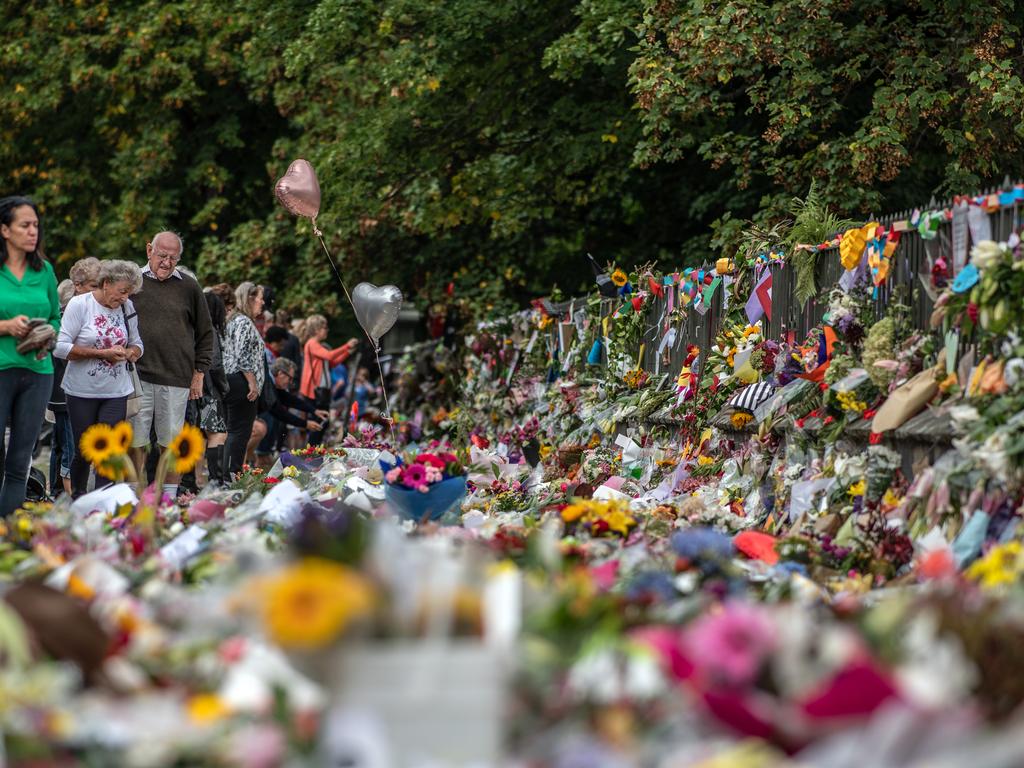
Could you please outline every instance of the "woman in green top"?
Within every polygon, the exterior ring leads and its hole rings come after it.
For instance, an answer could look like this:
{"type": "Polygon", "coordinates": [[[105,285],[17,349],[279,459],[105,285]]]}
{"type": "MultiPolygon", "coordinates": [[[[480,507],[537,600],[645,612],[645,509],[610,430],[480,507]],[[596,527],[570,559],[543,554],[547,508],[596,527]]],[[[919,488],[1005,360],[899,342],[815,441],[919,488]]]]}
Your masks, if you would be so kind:
{"type": "Polygon", "coordinates": [[[4,461],[2,488],[0,492],[0,518],[10,515],[23,504],[33,451],[40,432],[47,402],[51,391],[53,367],[50,353],[33,349],[19,354],[16,346],[30,333],[32,320],[40,318],[58,331],[60,323],[57,283],[52,266],[45,259],[42,247],[42,234],[38,210],[33,202],[23,197],[0,198],[0,437],[4,426],[10,426],[10,437],[4,461]]]}

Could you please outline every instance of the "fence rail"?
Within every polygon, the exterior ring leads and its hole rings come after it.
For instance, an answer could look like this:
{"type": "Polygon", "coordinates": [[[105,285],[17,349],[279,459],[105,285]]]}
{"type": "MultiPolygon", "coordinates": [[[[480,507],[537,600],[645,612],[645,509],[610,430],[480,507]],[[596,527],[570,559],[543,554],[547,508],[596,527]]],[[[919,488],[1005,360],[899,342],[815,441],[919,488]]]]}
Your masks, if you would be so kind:
{"type": "MultiPolygon", "coordinates": [[[[883,317],[895,296],[910,308],[909,319],[915,329],[929,331],[934,301],[924,283],[931,280],[931,267],[940,256],[946,260],[951,280],[954,276],[952,223],[944,218],[939,225],[936,237],[926,241],[914,227],[904,230],[893,258],[889,279],[879,287],[875,308],[876,319],[883,317]]],[[[836,246],[819,252],[816,265],[815,282],[819,292],[802,305],[795,299],[796,271],[787,264],[772,265],[773,295],[771,316],[765,320],[765,335],[769,338],[779,338],[791,332],[796,341],[804,340],[812,328],[820,324],[829,306],[829,295],[844,273],[836,246]]],[[[664,335],[669,296],[653,297],[647,304],[645,320],[643,367],[650,372],[678,374],[690,343],[708,350],[721,328],[725,300],[736,301],[735,297],[725,297],[725,289],[716,291],[710,310],[703,315],[691,309],[682,322],[676,324],[676,338],[666,355],[659,355],[658,347],[664,335]]],[[[993,240],[1006,241],[1012,232],[1019,231],[1023,206],[1018,202],[987,214],[993,240]]],[[[875,219],[885,226],[908,221],[914,212],[908,209],[875,219]]],[[[921,212],[952,209],[956,202],[952,199],[938,202],[934,200],[920,208],[921,212]]],[[[1000,189],[992,188],[972,197],[995,194],[1000,189]]],[[[605,302],[605,312],[612,311],[614,302],[605,302]]],[[[1001,189],[1010,189],[1013,185],[1007,180],[1001,189]]],[[[962,226],[967,227],[967,220],[962,218],[962,226]]],[[[962,345],[970,343],[971,339],[964,339],[962,345]]]]}

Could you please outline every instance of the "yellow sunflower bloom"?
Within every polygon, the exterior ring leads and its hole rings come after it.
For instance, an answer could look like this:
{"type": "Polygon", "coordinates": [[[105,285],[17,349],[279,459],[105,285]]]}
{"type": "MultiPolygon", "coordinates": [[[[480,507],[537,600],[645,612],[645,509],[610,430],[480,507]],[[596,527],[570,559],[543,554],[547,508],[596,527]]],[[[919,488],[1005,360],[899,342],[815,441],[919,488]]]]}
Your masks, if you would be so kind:
{"type": "Polygon", "coordinates": [[[624,271],[620,269],[617,269],[612,273],[611,278],[612,282],[618,287],[624,286],[628,281],[628,277],[624,271]]]}
{"type": "Polygon", "coordinates": [[[122,421],[115,425],[112,429],[115,445],[119,450],[120,453],[127,453],[131,445],[133,437],[133,432],[130,422],[122,421]]]}
{"type": "Polygon", "coordinates": [[[181,474],[189,472],[204,454],[204,439],[200,430],[193,425],[185,424],[180,432],[172,441],[168,449],[175,462],[174,469],[176,473],[181,474]]]}
{"type": "Polygon", "coordinates": [[[285,648],[316,649],[329,643],[339,636],[351,620],[368,614],[373,606],[373,591],[371,585],[358,573],[340,564],[317,558],[307,558],[290,567],[267,583],[264,604],[264,621],[269,634],[276,643],[285,648]]]}
{"type": "Polygon", "coordinates": [[[101,464],[117,451],[114,432],[108,424],[94,424],[86,430],[80,441],[80,448],[85,459],[95,466],[101,464]]]}
{"type": "Polygon", "coordinates": [[[735,429],[741,429],[753,421],[753,415],[743,412],[735,412],[730,418],[730,422],[735,429]]]}

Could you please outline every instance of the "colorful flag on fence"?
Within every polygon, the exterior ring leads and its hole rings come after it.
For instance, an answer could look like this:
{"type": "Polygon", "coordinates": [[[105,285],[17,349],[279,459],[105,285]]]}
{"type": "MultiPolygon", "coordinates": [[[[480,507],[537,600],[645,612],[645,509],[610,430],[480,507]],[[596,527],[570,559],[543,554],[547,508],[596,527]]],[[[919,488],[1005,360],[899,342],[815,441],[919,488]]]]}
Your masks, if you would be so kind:
{"type": "Polygon", "coordinates": [[[772,277],[770,269],[766,269],[762,278],[758,281],[745,306],[746,315],[750,324],[754,324],[765,314],[770,316],[772,303],[772,277]]]}

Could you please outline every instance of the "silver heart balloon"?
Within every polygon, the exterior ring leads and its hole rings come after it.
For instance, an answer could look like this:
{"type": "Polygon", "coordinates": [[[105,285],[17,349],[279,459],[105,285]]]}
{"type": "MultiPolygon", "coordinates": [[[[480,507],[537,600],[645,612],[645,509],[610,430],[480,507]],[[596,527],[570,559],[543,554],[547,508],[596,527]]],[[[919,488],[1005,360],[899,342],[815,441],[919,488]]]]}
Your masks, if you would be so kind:
{"type": "Polygon", "coordinates": [[[403,297],[401,292],[396,286],[390,285],[378,287],[366,282],[361,282],[353,289],[351,298],[357,320],[378,347],[380,338],[392,328],[397,320],[403,297]]]}

